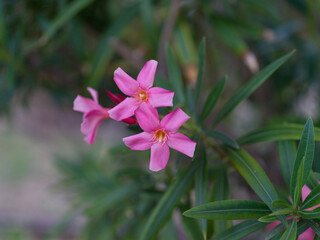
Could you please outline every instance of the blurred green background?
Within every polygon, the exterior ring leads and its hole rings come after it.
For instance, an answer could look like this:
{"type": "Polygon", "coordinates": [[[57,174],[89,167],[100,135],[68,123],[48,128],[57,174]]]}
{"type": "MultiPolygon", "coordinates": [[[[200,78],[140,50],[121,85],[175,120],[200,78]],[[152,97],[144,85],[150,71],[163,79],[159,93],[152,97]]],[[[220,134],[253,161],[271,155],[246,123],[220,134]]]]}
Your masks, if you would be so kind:
{"type": "MultiPolygon", "coordinates": [[[[131,153],[122,148],[121,139],[129,133],[124,125],[107,120],[100,129],[94,147],[85,143],[80,132],[81,114],[72,111],[72,103],[77,94],[88,96],[85,87],[89,86],[99,90],[101,104],[108,107],[111,103],[106,96],[105,91],[119,92],[113,81],[113,72],[119,66],[134,78],[147,60],[156,59],[159,63],[156,82],[167,85],[166,46],[170,45],[178,62],[186,85],[194,86],[197,74],[198,50],[201,40],[206,38],[206,62],[203,92],[200,97],[202,103],[215,83],[226,74],[228,78],[222,100],[227,99],[259,70],[269,63],[293,49],[297,50],[294,56],[248,99],[242,103],[224,123],[218,126],[236,139],[241,134],[271,122],[303,122],[310,115],[317,124],[320,117],[319,107],[320,97],[320,2],[316,0],[230,0],[226,1],[210,0],[122,0],[114,1],[98,0],[0,0],[0,160],[0,239],[133,239],[139,228],[135,224],[143,224],[146,212],[154,205],[162,189],[156,183],[168,181],[166,173],[151,174],[148,170],[148,152],[131,153]],[[151,201],[141,201],[145,196],[134,196],[136,187],[153,193],[151,201]],[[127,201],[125,209],[109,211],[121,197],[126,197],[127,201]],[[132,206],[137,206],[138,218],[132,221],[132,206]],[[142,186],[136,186],[136,182],[143,182],[142,186]]],[[[168,224],[159,239],[185,239],[184,232],[168,224]]],[[[270,161],[261,165],[268,170],[274,183],[282,185],[278,168],[274,170],[270,161]]],[[[275,154],[271,145],[261,147],[260,153],[271,157],[275,154]]],[[[251,194],[244,186],[231,195],[242,196],[251,194]]]]}

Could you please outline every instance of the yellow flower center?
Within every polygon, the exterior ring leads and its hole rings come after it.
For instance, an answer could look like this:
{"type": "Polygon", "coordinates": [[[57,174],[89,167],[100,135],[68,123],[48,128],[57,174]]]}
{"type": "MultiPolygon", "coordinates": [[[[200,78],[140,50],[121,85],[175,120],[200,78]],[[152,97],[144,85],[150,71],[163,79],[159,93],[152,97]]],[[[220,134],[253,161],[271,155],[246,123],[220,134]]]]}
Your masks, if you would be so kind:
{"type": "Polygon", "coordinates": [[[137,93],[137,97],[139,101],[144,102],[148,100],[148,96],[146,91],[145,90],[141,90],[137,93]]]}
{"type": "Polygon", "coordinates": [[[160,129],[158,130],[154,133],[154,139],[159,142],[161,143],[161,142],[165,141],[167,136],[166,132],[160,129]]]}

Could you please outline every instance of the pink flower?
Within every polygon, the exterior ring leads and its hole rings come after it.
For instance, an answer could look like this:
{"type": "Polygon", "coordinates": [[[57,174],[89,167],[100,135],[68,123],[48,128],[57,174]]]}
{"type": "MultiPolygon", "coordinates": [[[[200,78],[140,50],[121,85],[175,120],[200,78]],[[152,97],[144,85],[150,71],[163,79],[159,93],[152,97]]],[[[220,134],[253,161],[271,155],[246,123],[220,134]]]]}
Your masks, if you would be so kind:
{"type": "Polygon", "coordinates": [[[124,138],[123,140],[126,145],[133,150],[146,150],[151,148],[150,170],[154,171],[158,171],[166,167],[169,157],[169,147],[174,149],[190,157],[193,157],[196,143],[177,131],[190,117],[179,108],[168,114],[160,121],[159,120],[158,111],[148,104],[144,103],[140,107],[136,112],[136,117],[139,125],[144,131],[142,133],[124,138]]]}
{"type": "Polygon", "coordinates": [[[96,135],[97,129],[104,119],[110,118],[109,117],[109,108],[104,108],[98,104],[98,95],[97,91],[93,89],[88,87],[87,89],[90,93],[93,99],[86,98],[79,95],[78,95],[74,101],[73,111],[78,111],[84,113],[83,120],[81,126],[81,131],[85,136],[84,140],[88,142],[88,143],[92,145],[94,143],[96,135]]]}
{"type": "MultiPolygon", "coordinates": [[[[315,234],[312,229],[313,228],[308,228],[306,231],[299,235],[298,240],[313,240],[315,235],[315,234]]],[[[305,184],[302,189],[302,201],[304,201],[311,191],[305,184]]],[[[277,226],[279,223],[280,225],[280,221],[277,221],[272,223],[267,226],[268,230],[270,230],[277,226]]],[[[314,209],[318,207],[320,207],[320,205],[319,205],[312,207],[308,209],[304,209],[306,210],[310,210],[314,209]]],[[[292,217],[287,217],[288,220],[294,218],[292,217]]]]}
{"type": "Polygon", "coordinates": [[[172,101],[174,92],[170,91],[157,87],[153,87],[154,78],[158,62],[154,60],[149,60],[144,66],[138,75],[137,80],[133,79],[120,68],[116,69],[114,73],[114,80],[120,90],[129,97],[113,108],[109,112],[110,117],[118,121],[119,121],[134,115],[136,111],[142,103],[149,103],[153,108],[160,107],[169,107],[173,106],[172,101]]]}

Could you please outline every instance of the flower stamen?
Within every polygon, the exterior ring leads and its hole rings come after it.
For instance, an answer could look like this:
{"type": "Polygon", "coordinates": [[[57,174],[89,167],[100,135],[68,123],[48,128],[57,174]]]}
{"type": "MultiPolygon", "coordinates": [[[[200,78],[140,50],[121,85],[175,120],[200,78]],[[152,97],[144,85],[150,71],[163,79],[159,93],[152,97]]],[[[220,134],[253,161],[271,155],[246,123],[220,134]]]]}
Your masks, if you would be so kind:
{"type": "Polygon", "coordinates": [[[148,95],[146,91],[144,90],[140,90],[137,94],[137,99],[141,102],[146,102],[148,99],[148,95]]]}
{"type": "Polygon", "coordinates": [[[154,134],[154,139],[160,143],[164,142],[167,138],[167,135],[165,131],[161,129],[157,130],[154,134]]]}

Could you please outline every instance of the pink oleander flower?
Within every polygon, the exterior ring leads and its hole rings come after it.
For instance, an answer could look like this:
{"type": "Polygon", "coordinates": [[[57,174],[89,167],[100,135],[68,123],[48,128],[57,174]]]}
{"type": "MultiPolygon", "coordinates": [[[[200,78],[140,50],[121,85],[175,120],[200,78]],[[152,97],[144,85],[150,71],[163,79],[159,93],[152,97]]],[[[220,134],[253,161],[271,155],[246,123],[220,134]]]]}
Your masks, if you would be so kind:
{"type": "MultiPolygon", "coordinates": [[[[97,131],[98,128],[105,119],[109,118],[109,113],[108,113],[111,108],[104,108],[99,104],[98,99],[98,95],[97,91],[93,89],[88,87],[87,89],[91,95],[93,99],[86,98],[78,95],[74,101],[73,108],[74,111],[78,111],[84,113],[83,120],[81,126],[81,131],[85,136],[84,140],[92,145],[94,143],[97,131]]],[[[119,95],[117,96],[109,92],[108,94],[112,100],[116,103],[120,103],[122,101],[121,98],[123,96],[119,95]]],[[[135,124],[137,121],[133,118],[129,118],[122,121],[131,124],[135,124]]]]}
{"type": "Polygon", "coordinates": [[[120,68],[116,69],[114,73],[114,80],[120,90],[129,97],[128,97],[119,104],[110,110],[109,113],[110,117],[118,121],[120,121],[124,119],[134,115],[136,111],[142,103],[146,103],[150,104],[153,108],[162,107],[170,107],[174,105],[172,103],[174,92],[166,90],[162,88],[157,87],[153,87],[154,78],[158,62],[154,60],[149,60],[144,66],[138,75],[137,80],[133,79],[120,68]]]}
{"type": "MultiPolygon", "coordinates": [[[[312,229],[313,228],[308,228],[306,231],[299,235],[298,240],[313,240],[315,235],[315,234],[312,229]]],[[[302,201],[304,201],[311,191],[306,185],[304,185],[301,192],[302,194],[302,201]]],[[[280,221],[277,221],[272,223],[267,226],[268,230],[270,230],[277,226],[279,223],[280,225],[280,221]]],[[[319,204],[306,210],[310,210],[314,209],[318,207],[320,207],[320,204],[319,204]]],[[[292,217],[287,217],[288,220],[294,218],[292,217]]]]}
{"type": "Polygon", "coordinates": [[[124,138],[123,140],[126,145],[133,150],[146,150],[151,148],[151,155],[149,168],[153,171],[158,171],[166,167],[170,154],[169,147],[178,151],[190,157],[193,157],[196,143],[177,131],[190,117],[179,108],[168,114],[160,121],[157,110],[153,108],[149,104],[143,103],[136,112],[136,116],[138,123],[145,132],[124,138]]]}

